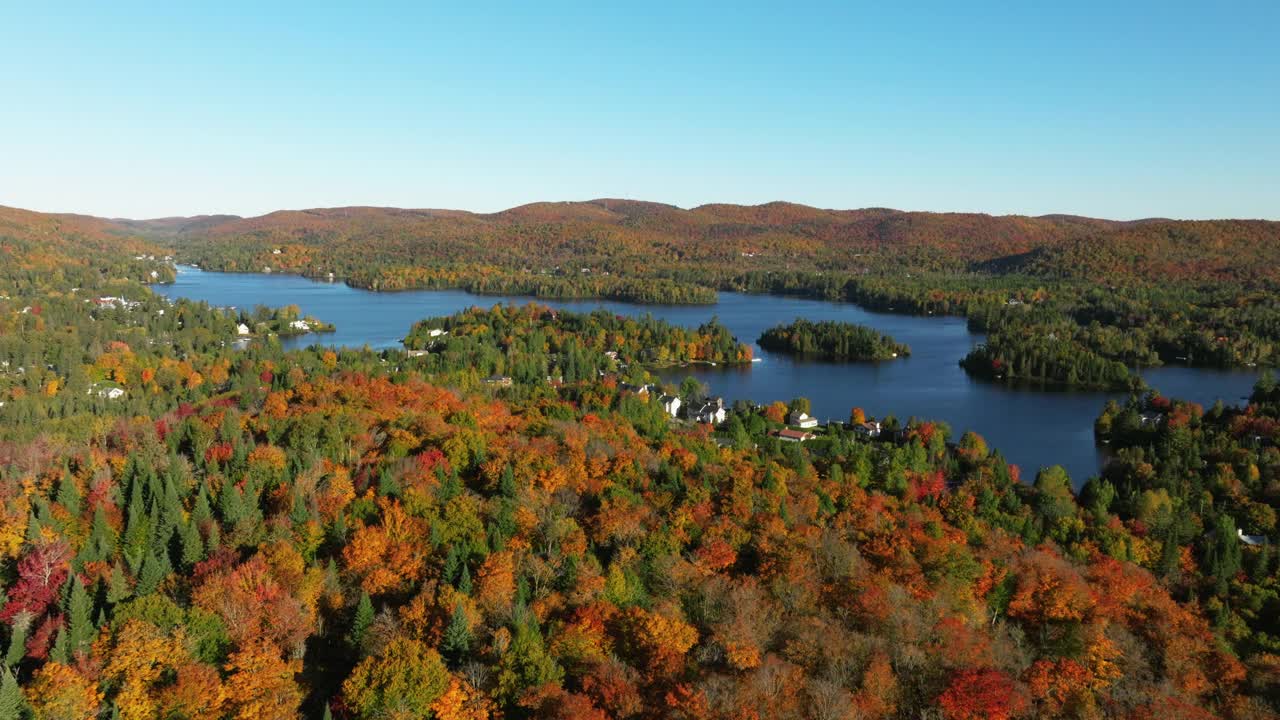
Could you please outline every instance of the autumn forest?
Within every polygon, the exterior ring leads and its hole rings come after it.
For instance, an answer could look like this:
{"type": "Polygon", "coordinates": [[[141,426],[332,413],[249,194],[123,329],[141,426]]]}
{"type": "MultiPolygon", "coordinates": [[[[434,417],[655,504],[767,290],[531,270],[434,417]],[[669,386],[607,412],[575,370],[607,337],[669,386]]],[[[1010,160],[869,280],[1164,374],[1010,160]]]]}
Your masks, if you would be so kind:
{"type": "MultiPolygon", "coordinates": [[[[1130,369],[1176,362],[1216,367],[1273,366],[1280,351],[1280,223],[1135,221],[822,210],[785,204],[693,208],[608,200],[530,205],[495,214],[356,208],[155,221],[123,221],[0,209],[0,719],[554,719],[1193,718],[1268,719],[1280,713],[1280,385],[1267,373],[1239,404],[1205,407],[1146,388],[1130,369]],[[420,320],[397,349],[282,347],[281,337],[328,327],[295,307],[232,309],[157,296],[148,286],[173,281],[176,261],[221,270],[329,275],[366,289],[464,288],[477,293],[710,304],[723,289],[840,300],[898,313],[961,315],[988,340],[961,362],[980,381],[1114,388],[1128,397],[1099,407],[1094,431],[1109,461],[1076,492],[1062,467],[1018,468],[980,436],[923,417],[903,421],[849,407],[849,421],[814,426],[805,397],[756,404],[662,381],[654,370],[687,363],[749,364],[752,346],[715,321],[687,329],[654,319],[501,304],[420,320]],[[672,398],[696,399],[706,417],[675,409],[672,398]]],[[[768,331],[758,342],[831,361],[893,360],[911,349],[866,327],[800,320],[768,331]]]]}

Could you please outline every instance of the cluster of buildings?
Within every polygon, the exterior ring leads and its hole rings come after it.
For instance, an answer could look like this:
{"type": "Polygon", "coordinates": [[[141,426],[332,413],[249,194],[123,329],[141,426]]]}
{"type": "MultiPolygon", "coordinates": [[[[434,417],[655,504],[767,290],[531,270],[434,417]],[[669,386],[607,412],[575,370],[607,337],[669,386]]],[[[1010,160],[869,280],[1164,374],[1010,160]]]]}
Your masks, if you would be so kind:
{"type": "Polygon", "coordinates": [[[654,395],[666,413],[675,418],[683,417],[695,422],[716,425],[723,423],[727,418],[727,411],[723,398],[719,397],[708,398],[695,404],[686,404],[679,396],[663,393],[659,387],[653,384],[637,385],[621,382],[620,389],[646,396],[654,395]]]}
{"type": "MultiPolygon", "coordinates": [[[[817,436],[808,430],[816,429],[820,424],[818,420],[804,412],[794,411],[787,416],[787,423],[789,427],[774,431],[770,434],[784,442],[805,442],[813,439],[817,436]]],[[[842,423],[828,423],[829,426],[838,424],[849,429],[857,436],[869,440],[880,438],[882,431],[882,425],[876,421],[866,421],[861,423],[846,424],[842,423]]]]}
{"type": "Polygon", "coordinates": [[[131,310],[140,306],[140,302],[127,300],[123,297],[107,296],[87,300],[86,302],[91,302],[95,305],[102,308],[131,310]]]}

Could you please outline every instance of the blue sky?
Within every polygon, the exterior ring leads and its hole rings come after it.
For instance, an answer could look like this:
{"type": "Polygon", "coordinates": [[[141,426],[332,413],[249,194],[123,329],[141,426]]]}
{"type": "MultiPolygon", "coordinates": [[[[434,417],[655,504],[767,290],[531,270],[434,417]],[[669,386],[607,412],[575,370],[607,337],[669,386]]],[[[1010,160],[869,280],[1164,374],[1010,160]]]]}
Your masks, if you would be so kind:
{"type": "Polygon", "coordinates": [[[350,3],[205,3],[11,3],[0,6],[0,205],[134,217],[366,204],[494,210],[536,200],[630,197],[690,206],[708,202],[758,203],[781,199],[826,207],[868,207],[1037,214],[1060,212],[1109,217],[1280,217],[1280,2],[1218,3],[902,3],[779,3],[773,8],[746,3],[518,3],[350,3]]]}

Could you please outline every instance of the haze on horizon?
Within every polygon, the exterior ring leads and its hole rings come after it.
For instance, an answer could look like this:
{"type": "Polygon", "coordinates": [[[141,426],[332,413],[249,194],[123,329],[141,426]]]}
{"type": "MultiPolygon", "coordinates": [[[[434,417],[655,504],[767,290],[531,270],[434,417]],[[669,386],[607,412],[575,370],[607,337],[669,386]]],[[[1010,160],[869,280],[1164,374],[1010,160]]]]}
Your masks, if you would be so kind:
{"type": "Polygon", "coordinates": [[[1273,40],[1280,4],[1250,0],[1222,10],[1207,3],[1081,3],[1050,9],[924,3],[909,10],[841,3],[800,3],[778,11],[728,4],[649,6],[645,12],[572,3],[463,9],[391,3],[356,10],[231,2],[204,9],[158,5],[32,4],[7,9],[0,38],[0,205],[134,219],[218,213],[252,216],[283,209],[363,205],[496,211],[531,202],[614,197],[658,201],[686,208],[712,202],[755,204],[778,200],[836,209],[872,207],[1036,215],[1064,213],[1125,220],[1148,217],[1280,219],[1280,48],[1273,40]]]}

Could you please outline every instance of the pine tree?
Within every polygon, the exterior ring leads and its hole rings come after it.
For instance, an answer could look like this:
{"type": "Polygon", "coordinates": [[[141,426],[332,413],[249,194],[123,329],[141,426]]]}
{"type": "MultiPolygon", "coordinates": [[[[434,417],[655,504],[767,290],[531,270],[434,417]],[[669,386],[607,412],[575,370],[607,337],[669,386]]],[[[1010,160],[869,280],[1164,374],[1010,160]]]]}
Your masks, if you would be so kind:
{"type": "Polygon", "coordinates": [[[81,494],[78,485],[69,472],[64,472],[60,482],[56,497],[57,502],[65,508],[73,517],[79,517],[81,510],[81,494]]]}
{"type": "Polygon", "coordinates": [[[193,520],[182,525],[180,530],[181,540],[181,560],[183,567],[190,568],[205,558],[203,542],[198,529],[193,520]]]}
{"type": "Polygon", "coordinates": [[[215,522],[210,525],[205,542],[205,553],[206,557],[211,555],[221,547],[221,533],[220,526],[215,522]]]}
{"type": "Polygon", "coordinates": [[[56,634],[54,643],[49,653],[49,660],[63,664],[68,664],[70,659],[68,632],[66,627],[64,626],[59,628],[56,634]]]}
{"type": "Polygon", "coordinates": [[[244,517],[244,502],[240,490],[232,483],[225,481],[219,499],[219,512],[224,523],[232,527],[244,517]]]}
{"type": "Polygon", "coordinates": [[[442,569],[442,579],[446,582],[453,584],[459,569],[460,563],[457,546],[451,546],[442,569]]]}
{"type": "Polygon", "coordinates": [[[472,579],[468,567],[464,564],[462,567],[457,587],[459,591],[467,595],[472,594],[472,579]]]}
{"type": "Polygon", "coordinates": [[[68,625],[68,649],[72,653],[86,649],[93,640],[96,632],[92,619],[92,602],[86,589],[78,577],[73,575],[69,581],[71,586],[67,605],[68,625]]]}
{"type": "Polygon", "coordinates": [[[152,554],[148,554],[143,561],[137,584],[136,591],[139,596],[145,596],[154,593],[169,573],[170,569],[167,557],[163,557],[152,554]]]}
{"type": "Polygon", "coordinates": [[[17,618],[12,627],[10,639],[4,662],[7,668],[13,668],[21,662],[26,653],[25,645],[27,638],[30,622],[30,616],[17,618]]]}
{"type": "Polygon", "coordinates": [[[325,703],[324,709],[321,720],[332,720],[332,716],[331,709],[329,703],[325,703]]]}
{"type": "Polygon", "coordinates": [[[502,496],[506,498],[515,499],[517,494],[517,488],[515,483],[513,467],[509,464],[504,467],[500,483],[500,492],[502,496]]]}
{"type": "Polygon", "coordinates": [[[150,524],[146,512],[141,483],[135,483],[126,509],[126,519],[123,545],[125,553],[135,553],[148,547],[150,536],[150,524]]]}
{"type": "Polygon", "coordinates": [[[95,510],[90,536],[86,548],[86,559],[93,561],[103,561],[108,560],[113,556],[115,549],[116,534],[109,524],[105,511],[100,504],[95,510]]]}
{"type": "Polygon", "coordinates": [[[0,672],[0,720],[20,720],[29,716],[29,707],[13,673],[6,668],[0,672]]]}
{"type": "Polygon", "coordinates": [[[191,514],[191,520],[197,524],[202,524],[212,518],[212,510],[206,484],[201,484],[199,493],[191,514]]]}
{"type": "Polygon", "coordinates": [[[455,664],[469,653],[472,641],[472,633],[462,604],[459,600],[455,605],[450,622],[444,633],[442,649],[445,657],[455,664]]]}
{"type": "Polygon", "coordinates": [[[117,565],[113,565],[108,585],[107,596],[107,601],[113,605],[127,599],[133,594],[123,570],[117,565]]]}
{"type": "Polygon", "coordinates": [[[367,592],[362,593],[356,609],[348,640],[353,648],[360,648],[374,619],[375,614],[371,599],[367,592]]]}
{"type": "Polygon", "coordinates": [[[42,536],[40,531],[42,526],[36,512],[34,510],[29,514],[25,537],[25,541],[29,544],[37,544],[42,536]]]}

